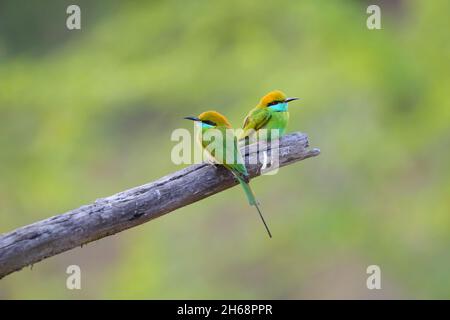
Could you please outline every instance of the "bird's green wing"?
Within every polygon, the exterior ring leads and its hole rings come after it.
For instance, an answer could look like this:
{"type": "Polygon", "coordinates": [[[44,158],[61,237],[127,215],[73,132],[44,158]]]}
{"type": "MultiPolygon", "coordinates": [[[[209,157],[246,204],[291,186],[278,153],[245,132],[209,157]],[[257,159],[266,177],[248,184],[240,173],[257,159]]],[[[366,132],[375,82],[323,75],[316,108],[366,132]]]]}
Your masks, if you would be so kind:
{"type": "Polygon", "coordinates": [[[225,148],[228,155],[232,155],[232,157],[224,160],[224,165],[231,170],[241,178],[248,182],[248,174],[245,166],[244,161],[239,149],[237,139],[231,131],[228,133],[233,135],[228,141],[225,148]],[[233,141],[233,143],[230,142],[233,141]]]}
{"type": "MultiPolygon", "coordinates": [[[[207,150],[217,163],[221,164],[226,168],[232,172],[242,186],[250,205],[255,206],[270,237],[272,236],[268,227],[260,210],[259,205],[252,190],[248,184],[249,180],[248,172],[247,171],[238,147],[238,142],[234,132],[223,127],[216,127],[216,133],[220,132],[222,136],[221,140],[222,144],[216,144],[211,148],[210,142],[202,139],[202,146],[207,150]]],[[[211,131],[215,129],[207,129],[211,131]]]]}
{"type": "Polygon", "coordinates": [[[256,108],[251,111],[245,119],[244,122],[243,128],[243,132],[239,138],[239,140],[244,138],[248,136],[254,131],[256,131],[263,127],[267,124],[271,117],[271,113],[266,109],[256,108]]]}
{"type": "Polygon", "coordinates": [[[205,131],[203,134],[202,145],[205,150],[213,157],[216,163],[223,165],[244,180],[248,180],[248,175],[241,153],[240,153],[236,136],[234,134],[233,130],[228,130],[224,127],[217,127],[214,129],[207,129],[210,130],[216,130],[216,134],[221,134],[221,139],[220,143],[214,143],[214,141],[210,141],[205,138],[205,131]]]}

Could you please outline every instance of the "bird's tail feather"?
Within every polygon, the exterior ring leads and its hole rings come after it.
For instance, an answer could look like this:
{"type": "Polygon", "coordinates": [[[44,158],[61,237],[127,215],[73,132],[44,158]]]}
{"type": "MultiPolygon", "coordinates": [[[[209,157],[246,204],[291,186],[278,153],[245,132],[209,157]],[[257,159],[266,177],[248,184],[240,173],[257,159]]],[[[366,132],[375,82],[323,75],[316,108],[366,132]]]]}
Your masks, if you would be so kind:
{"type": "Polygon", "coordinates": [[[271,233],[267,225],[259,207],[259,205],[255,197],[253,192],[248,183],[247,183],[240,177],[236,175],[236,176],[242,187],[247,197],[248,201],[251,206],[255,206],[266,229],[270,238],[272,237],[271,233]]]}

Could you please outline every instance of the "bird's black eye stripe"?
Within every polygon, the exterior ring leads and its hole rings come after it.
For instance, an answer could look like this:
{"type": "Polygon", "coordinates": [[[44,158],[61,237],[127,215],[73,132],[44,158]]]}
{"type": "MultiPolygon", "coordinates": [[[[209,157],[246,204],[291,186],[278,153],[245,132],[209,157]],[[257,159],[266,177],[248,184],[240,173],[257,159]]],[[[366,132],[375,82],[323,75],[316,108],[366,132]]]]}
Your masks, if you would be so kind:
{"type": "Polygon", "coordinates": [[[217,124],[209,120],[202,120],[203,123],[213,126],[217,126],[215,125],[217,124]]]}
{"type": "Polygon", "coordinates": [[[278,104],[284,102],[282,101],[273,101],[269,103],[268,102],[268,106],[270,106],[278,104]]]}

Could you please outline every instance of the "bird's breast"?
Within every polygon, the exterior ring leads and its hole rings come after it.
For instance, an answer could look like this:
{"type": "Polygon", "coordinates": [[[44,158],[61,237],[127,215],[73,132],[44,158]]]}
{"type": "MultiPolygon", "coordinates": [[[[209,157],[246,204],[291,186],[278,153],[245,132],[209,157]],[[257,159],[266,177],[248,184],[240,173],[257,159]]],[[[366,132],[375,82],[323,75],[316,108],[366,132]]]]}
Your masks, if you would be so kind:
{"type": "Polygon", "coordinates": [[[268,122],[265,127],[265,129],[278,129],[280,130],[280,134],[283,135],[288,123],[289,119],[289,112],[273,112],[271,116],[271,118],[268,122]]]}

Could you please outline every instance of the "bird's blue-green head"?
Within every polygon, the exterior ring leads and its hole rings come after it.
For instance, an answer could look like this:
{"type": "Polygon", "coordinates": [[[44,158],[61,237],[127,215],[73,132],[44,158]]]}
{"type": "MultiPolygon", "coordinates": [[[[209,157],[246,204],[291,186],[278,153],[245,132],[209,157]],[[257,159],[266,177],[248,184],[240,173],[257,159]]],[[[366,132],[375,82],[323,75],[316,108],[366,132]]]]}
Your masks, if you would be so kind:
{"type": "Polygon", "coordinates": [[[271,111],[276,112],[284,112],[288,111],[288,103],[295,100],[297,100],[300,98],[288,98],[282,91],[276,90],[269,93],[262,98],[257,106],[257,107],[262,108],[269,108],[271,111]]]}

